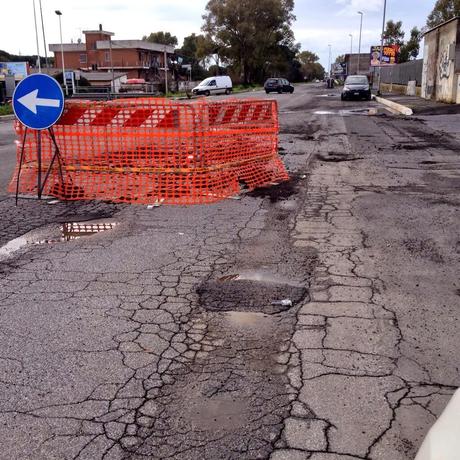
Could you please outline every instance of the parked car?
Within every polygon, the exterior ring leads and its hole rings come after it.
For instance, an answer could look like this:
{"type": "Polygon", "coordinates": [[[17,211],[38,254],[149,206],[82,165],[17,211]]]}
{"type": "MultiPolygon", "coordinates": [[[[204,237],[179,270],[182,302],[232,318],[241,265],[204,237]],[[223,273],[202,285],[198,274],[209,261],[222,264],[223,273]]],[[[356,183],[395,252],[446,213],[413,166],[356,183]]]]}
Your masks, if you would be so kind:
{"type": "Polygon", "coordinates": [[[354,98],[364,98],[371,101],[372,96],[370,87],[369,82],[367,76],[363,75],[351,75],[346,78],[342,92],[341,97],[342,100],[354,98]]]}
{"type": "Polygon", "coordinates": [[[216,76],[207,78],[201,82],[197,86],[192,89],[192,95],[203,95],[208,96],[218,94],[230,94],[232,91],[232,79],[228,76],[216,76]]]}
{"type": "Polygon", "coordinates": [[[280,93],[287,92],[292,94],[294,91],[294,86],[287,80],[283,78],[270,78],[265,81],[264,87],[265,91],[268,95],[271,92],[276,92],[280,93]]]}

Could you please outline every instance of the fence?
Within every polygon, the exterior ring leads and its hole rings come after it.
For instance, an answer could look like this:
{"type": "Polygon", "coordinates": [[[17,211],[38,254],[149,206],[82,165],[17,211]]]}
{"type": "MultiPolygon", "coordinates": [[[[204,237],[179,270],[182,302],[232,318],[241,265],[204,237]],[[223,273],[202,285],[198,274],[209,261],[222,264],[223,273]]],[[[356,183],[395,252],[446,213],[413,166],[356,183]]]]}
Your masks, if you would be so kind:
{"type": "Polygon", "coordinates": [[[401,85],[407,85],[409,81],[415,80],[417,87],[421,85],[422,78],[423,64],[423,58],[418,60],[408,61],[408,62],[387,67],[381,67],[381,79],[382,83],[401,85]]]}
{"type": "MultiPolygon", "coordinates": [[[[250,189],[288,179],[288,174],[277,153],[278,118],[276,101],[266,100],[239,100],[207,101],[203,99],[187,103],[150,98],[107,101],[67,101],[64,113],[51,132],[42,131],[41,177],[50,171],[43,193],[67,200],[95,199],[144,204],[160,201],[166,204],[193,204],[214,202],[239,193],[241,181],[250,189]],[[61,156],[51,166],[54,149],[52,134],[54,134],[61,156]]],[[[24,161],[20,176],[19,191],[24,194],[35,194],[37,190],[38,162],[37,157],[37,132],[29,130],[24,145],[24,161]]],[[[18,123],[16,127],[18,138],[18,159],[24,137],[24,127],[18,123]]],[[[15,192],[18,166],[10,184],[10,191],[15,192]]]]}

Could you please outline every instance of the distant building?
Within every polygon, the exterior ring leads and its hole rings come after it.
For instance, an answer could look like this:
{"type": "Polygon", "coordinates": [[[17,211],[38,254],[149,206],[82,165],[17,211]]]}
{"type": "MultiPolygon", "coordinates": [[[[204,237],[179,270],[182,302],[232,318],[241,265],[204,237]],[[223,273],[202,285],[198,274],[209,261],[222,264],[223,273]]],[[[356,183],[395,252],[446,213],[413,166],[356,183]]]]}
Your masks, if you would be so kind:
{"type": "MultiPolygon", "coordinates": [[[[164,75],[164,56],[174,54],[174,46],[164,45],[141,40],[112,40],[113,33],[103,30],[101,24],[98,30],[88,30],[83,32],[85,36],[85,43],[67,43],[63,44],[65,68],[71,70],[96,71],[110,71],[113,67],[114,71],[126,73],[128,78],[142,78],[148,81],[161,80],[164,75]]],[[[61,44],[50,44],[49,48],[54,54],[56,68],[62,68],[61,53],[61,44]]]]}
{"type": "Polygon", "coordinates": [[[421,93],[422,97],[428,99],[432,99],[444,102],[460,104],[460,17],[456,17],[425,32],[424,37],[424,50],[421,93]]]}
{"type": "Polygon", "coordinates": [[[354,75],[358,74],[363,75],[369,75],[372,73],[370,69],[370,53],[355,53],[351,54],[349,53],[345,55],[344,61],[347,75],[354,75]]]}

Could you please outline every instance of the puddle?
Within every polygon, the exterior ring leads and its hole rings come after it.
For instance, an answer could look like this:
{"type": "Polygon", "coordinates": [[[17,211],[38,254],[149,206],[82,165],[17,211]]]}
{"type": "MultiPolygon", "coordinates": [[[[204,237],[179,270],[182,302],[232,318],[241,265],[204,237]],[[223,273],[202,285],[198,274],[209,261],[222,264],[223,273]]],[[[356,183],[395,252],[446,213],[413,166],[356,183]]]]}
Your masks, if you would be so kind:
{"type": "Polygon", "coordinates": [[[62,241],[68,241],[78,239],[82,237],[90,236],[98,233],[112,229],[118,224],[112,221],[108,222],[99,221],[97,222],[88,223],[83,222],[79,222],[63,223],[61,227],[62,237],[62,241]]]}
{"type": "Polygon", "coordinates": [[[35,229],[23,235],[8,242],[0,248],[0,261],[6,259],[19,250],[28,246],[50,244],[75,240],[83,237],[87,237],[114,228],[118,223],[108,219],[101,219],[96,221],[78,222],[64,222],[60,225],[52,224],[35,229]]]}
{"type": "Polygon", "coordinates": [[[265,321],[268,317],[266,314],[254,312],[229,311],[228,311],[226,314],[226,318],[232,325],[239,326],[259,326],[261,322],[265,321]]]}
{"type": "Polygon", "coordinates": [[[374,116],[382,114],[387,112],[387,110],[383,108],[369,107],[354,109],[343,110],[329,111],[315,111],[314,114],[319,115],[329,115],[350,116],[362,115],[367,116],[374,116]]]}
{"type": "Polygon", "coordinates": [[[270,272],[266,270],[243,270],[238,273],[223,276],[217,279],[220,282],[225,282],[237,280],[243,280],[259,282],[268,283],[279,283],[299,287],[301,287],[300,283],[293,280],[274,273],[270,272]]]}

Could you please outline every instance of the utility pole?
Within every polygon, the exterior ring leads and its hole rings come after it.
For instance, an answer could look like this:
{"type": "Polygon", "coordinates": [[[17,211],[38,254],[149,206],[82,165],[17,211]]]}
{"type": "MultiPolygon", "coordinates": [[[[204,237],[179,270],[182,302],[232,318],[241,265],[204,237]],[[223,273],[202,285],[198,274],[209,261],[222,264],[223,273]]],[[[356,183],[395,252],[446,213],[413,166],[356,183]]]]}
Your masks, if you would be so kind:
{"type": "MultiPolygon", "coordinates": [[[[349,34],[349,36],[351,40],[350,51],[350,55],[354,54],[353,53],[353,35],[351,34],[349,34]]],[[[351,59],[351,56],[350,57],[351,59]]]]}
{"type": "Polygon", "coordinates": [[[384,0],[383,19],[382,25],[381,42],[380,50],[379,63],[379,72],[378,85],[378,89],[377,93],[380,97],[381,93],[381,74],[382,60],[383,54],[384,34],[385,30],[386,10],[386,5],[387,1],[385,0],[384,0]]]}
{"type": "Polygon", "coordinates": [[[113,93],[115,92],[114,77],[113,58],[112,57],[112,42],[110,34],[109,36],[109,41],[110,57],[111,75],[111,90],[113,93]]]}
{"type": "Polygon", "coordinates": [[[40,59],[39,44],[38,33],[37,22],[36,13],[35,0],[33,0],[33,9],[34,15],[35,33],[36,37],[37,57],[38,67],[40,74],[41,72],[41,64],[40,59]]]}
{"type": "Polygon", "coordinates": [[[328,44],[329,50],[328,67],[329,78],[331,78],[331,44],[328,44]]]}
{"type": "Polygon", "coordinates": [[[165,94],[166,98],[168,94],[168,78],[167,74],[168,70],[167,63],[167,58],[166,43],[164,46],[164,62],[165,80],[165,94]]]}
{"type": "Polygon", "coordinates": [[[49,66],[47,54],[47,48],[46,44],[45,31],[43,18],[42,9],[42,5],[41,0],[39,0],[39,6],[41,19],[42,29],[43,39],[44,45],[45,63],[46,69],[49,69],[49,66]]]}
{"type": "Polygon", "coordinates": [[[363,16],[363,12],[359,11],[358,10],[358,14],[361,16],[360,23],[359,44],[358,49],[357,74],[361,73],[360,72],[360,63],[361,45],[362,30],[363,16]]]}

